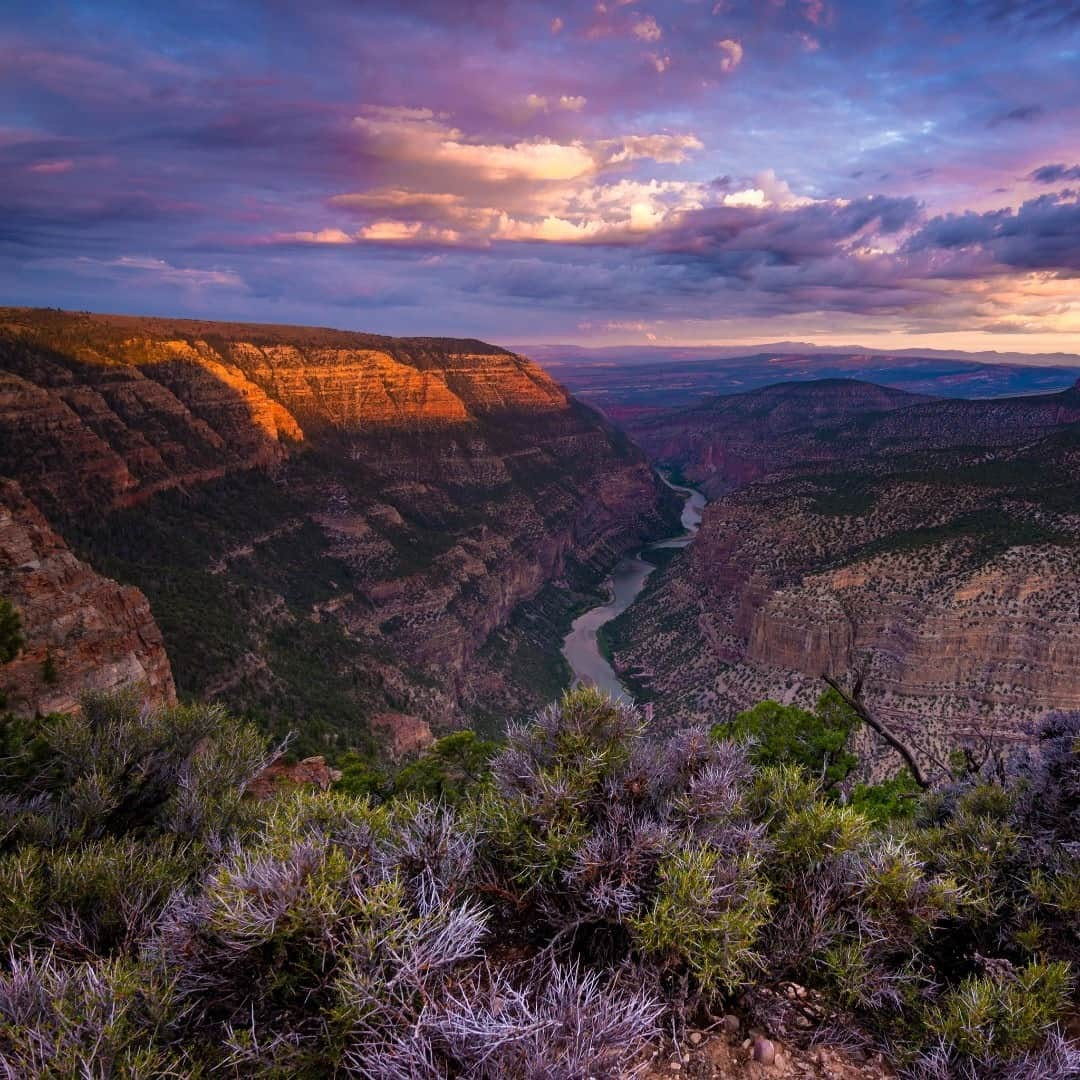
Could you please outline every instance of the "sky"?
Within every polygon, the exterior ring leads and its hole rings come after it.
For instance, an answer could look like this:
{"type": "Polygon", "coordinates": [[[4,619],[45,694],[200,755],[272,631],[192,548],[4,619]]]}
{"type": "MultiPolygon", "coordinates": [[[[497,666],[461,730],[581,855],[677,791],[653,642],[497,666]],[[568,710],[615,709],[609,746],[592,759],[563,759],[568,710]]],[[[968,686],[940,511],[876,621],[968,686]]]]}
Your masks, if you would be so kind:
{"type": "Polygon", "coordinates": [[[710,344],[782,340],[1023,352],[1080,351],[1080,0],[598,0],[336,0],[149,3],[144,0],[5,0],[0,25],[0,302],[107,311],[326,325],[384,333],[474,336],[501,343],[710,344]]]}

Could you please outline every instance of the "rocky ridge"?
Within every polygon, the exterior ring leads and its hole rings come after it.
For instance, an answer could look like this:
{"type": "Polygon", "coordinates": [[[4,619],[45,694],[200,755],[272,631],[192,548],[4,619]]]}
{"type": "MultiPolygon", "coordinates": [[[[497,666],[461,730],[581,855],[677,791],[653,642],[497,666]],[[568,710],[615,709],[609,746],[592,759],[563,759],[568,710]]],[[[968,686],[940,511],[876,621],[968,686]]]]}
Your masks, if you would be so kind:
{"type": "Polygon", "coordinates": [[[1080,390],[1076,386],[1061,392],[1024,397],[980,400],[938,399],[851,379],[829,379],[812,382],[780,383],[741,394],[707,399],[690,408],[662,411],[624,420],[624,426],[655,461],[680,467],[686,477],[714,497],[747,483],[794,470],[801,473],[870,465],[878,458],[963,447],[985,447],[993,451],[1031,441],[1065,424],[1080,421],[1080,390]]]}
{"type": "Polygon", "coordinates": [[[177,697],[162,637],[141,590],[104,578],[74,556],[14,481],[0,480],[0,595],[13,603],[20,613],[24,647],[14,660],[0,668],[0,691],[15,714],[73,710],[85,690],[108,691],[138,685],[149,701],[172,703],[177,697]]]}

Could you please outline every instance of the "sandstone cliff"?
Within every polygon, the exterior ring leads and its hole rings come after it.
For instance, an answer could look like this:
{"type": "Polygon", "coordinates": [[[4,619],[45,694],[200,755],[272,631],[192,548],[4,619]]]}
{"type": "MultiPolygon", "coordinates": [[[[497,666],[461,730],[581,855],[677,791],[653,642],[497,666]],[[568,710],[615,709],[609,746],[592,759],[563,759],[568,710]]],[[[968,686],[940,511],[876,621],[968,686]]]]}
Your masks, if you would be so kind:
{"type": "Polygon", "coordinates": [[[175,689],[161,634],[154,621],[147,600],[139,590],[102,577],[76,558],[14,482],[0,480],[0,596],[12,602],[20,614],[25,647],[13,661],[0,667],[0,691],[7,697],[7,706],[20,715],[74,710],[83,691],[112,690],[138,684],[151,702],[175,702],[175,689]]]}
{"type": "Polygon", "coordinates": [[[439,727],[477,715],[503,715],[538,705],[534,665],[545,665],[545,693],[562,678],[557,652],[537,660],[558,619],[626,548],[662,528],[665,500],[642,453],[525,358],[477,341],[389,338],[327,330],[0,310],[0,471],[14,478],[91,564],[144,589],[165,636],[181,691],[220,698],[312,735],[311,749],[365,739],[370,716],[396,712],[439,727]]]}
{"type": "MultiPolygon", "coordinates": [[[[1080,424],[1068,424],[1047,436],[1048,416],[1072,417],[1071,392],[1056,399],[992,403],[995,425],[1019,433],[1027,421],[1031,437],[1020,447],[977,448],[979,429],[958,424],[952,439],[967,446],[855,459],[838,468],[799,475],[796,467],[723,496],[708,507],[696,543],[651,582],[646,596],[614,626],[617,665],[639,675],[638,684],[660,700],[657,711],[682,723],[714,721],[766,698],[809,703],[821,692],[820,675],[864,676],[868,702],[879,714],[926,745],[941,749],[966,741],[1023,739],[1032,721],[1049,709],[1080,709],[1080,469],[1080,424]]],[[[874,420],[878,429],[897,430],[903,412],[874,420]]]]}

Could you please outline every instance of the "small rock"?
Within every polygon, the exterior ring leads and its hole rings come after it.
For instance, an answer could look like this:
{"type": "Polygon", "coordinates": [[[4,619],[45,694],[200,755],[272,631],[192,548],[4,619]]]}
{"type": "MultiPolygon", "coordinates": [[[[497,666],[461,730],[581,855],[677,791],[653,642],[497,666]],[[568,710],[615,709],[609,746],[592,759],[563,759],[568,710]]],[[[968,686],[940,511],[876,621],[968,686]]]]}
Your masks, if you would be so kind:
{"type": "Polygon", "coordinates": [[[772,1065],[776,1056],[776,1049],[772,1041],[763,1037],[758,1037],[754,1043],[753,1048],[753,1060],[765,1065],[772,1065]]]}
{"type": "Polygon", "coordinates": [[[741,1044],[743,1049],[745,1050],[750,1048],[752,1044],[750,1039],[745,1039],[741,1044]]]}
{"type": "Polygon", "coordinates": [[[687,1053],[682,1056],[682,1064],[689,1064],[691,1059],[690,1055],[691,1054],[687,1053]]]}
{"type": "Polygon", "coordinates": [[[805,1029],[811,1027],[811,1020],[805,1016],[800,1014],[795,1017],[795,1025],[801,1029],[805,1029]]]}
{"type": "Polygon", "coordinates": [[[741,1026],[739,1018],[732,1014],[728,1014],[723,1017],[722,1024],[722,1028],[725,1033],[730,1036],[737,1035],[741,1026]]]}
{"type": "Polygon", "coordinates": [[[670,1064],[670,1071],[675,1072],[680,1072],[682,1068],[681,1064],[677,1062],[670,1064]]]}
{"type": "Polygon", "coordinates": [[[700,1032],[692,1031],[688,1037],[690,1043],[695,1046],[699,1045],[702,1041],[703,1036],[700,1032]]]}

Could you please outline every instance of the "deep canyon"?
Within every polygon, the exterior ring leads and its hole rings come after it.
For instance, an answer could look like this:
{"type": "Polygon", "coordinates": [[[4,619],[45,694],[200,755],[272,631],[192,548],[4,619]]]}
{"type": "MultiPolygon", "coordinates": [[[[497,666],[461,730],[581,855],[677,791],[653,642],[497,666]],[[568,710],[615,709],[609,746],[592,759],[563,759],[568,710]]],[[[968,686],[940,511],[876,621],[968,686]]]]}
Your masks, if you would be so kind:
{"type": "Polygon", "coordinates": [[[577,678],[654,704],[672,727],[723,720],[764,698],[811,703],[825,675],[863,683],[867,701],[900,729],[938,749],[989,737],[1018,741],[1044,711],[1080,707],[1080,491],[1080,389],[976,400],[950,396],[921,368],[919,393],[842,377],[783,383],[669,407],[613,409],[622,427],[580,402],[528,358],[475,340],[388,338],[329,330],[3,309],[0,313],[0,593],[21,611],[27,647],[3,675],[10,708],[23,712],[73,708],[81,690],[140,684],[156,699],[212,698],[259,720],[270,733],[299,732],[298,749],[333,754],[349,749],[395,757],[421,749],[436,733],[470,725],[491,733],[537,709],[577,678]]]}

